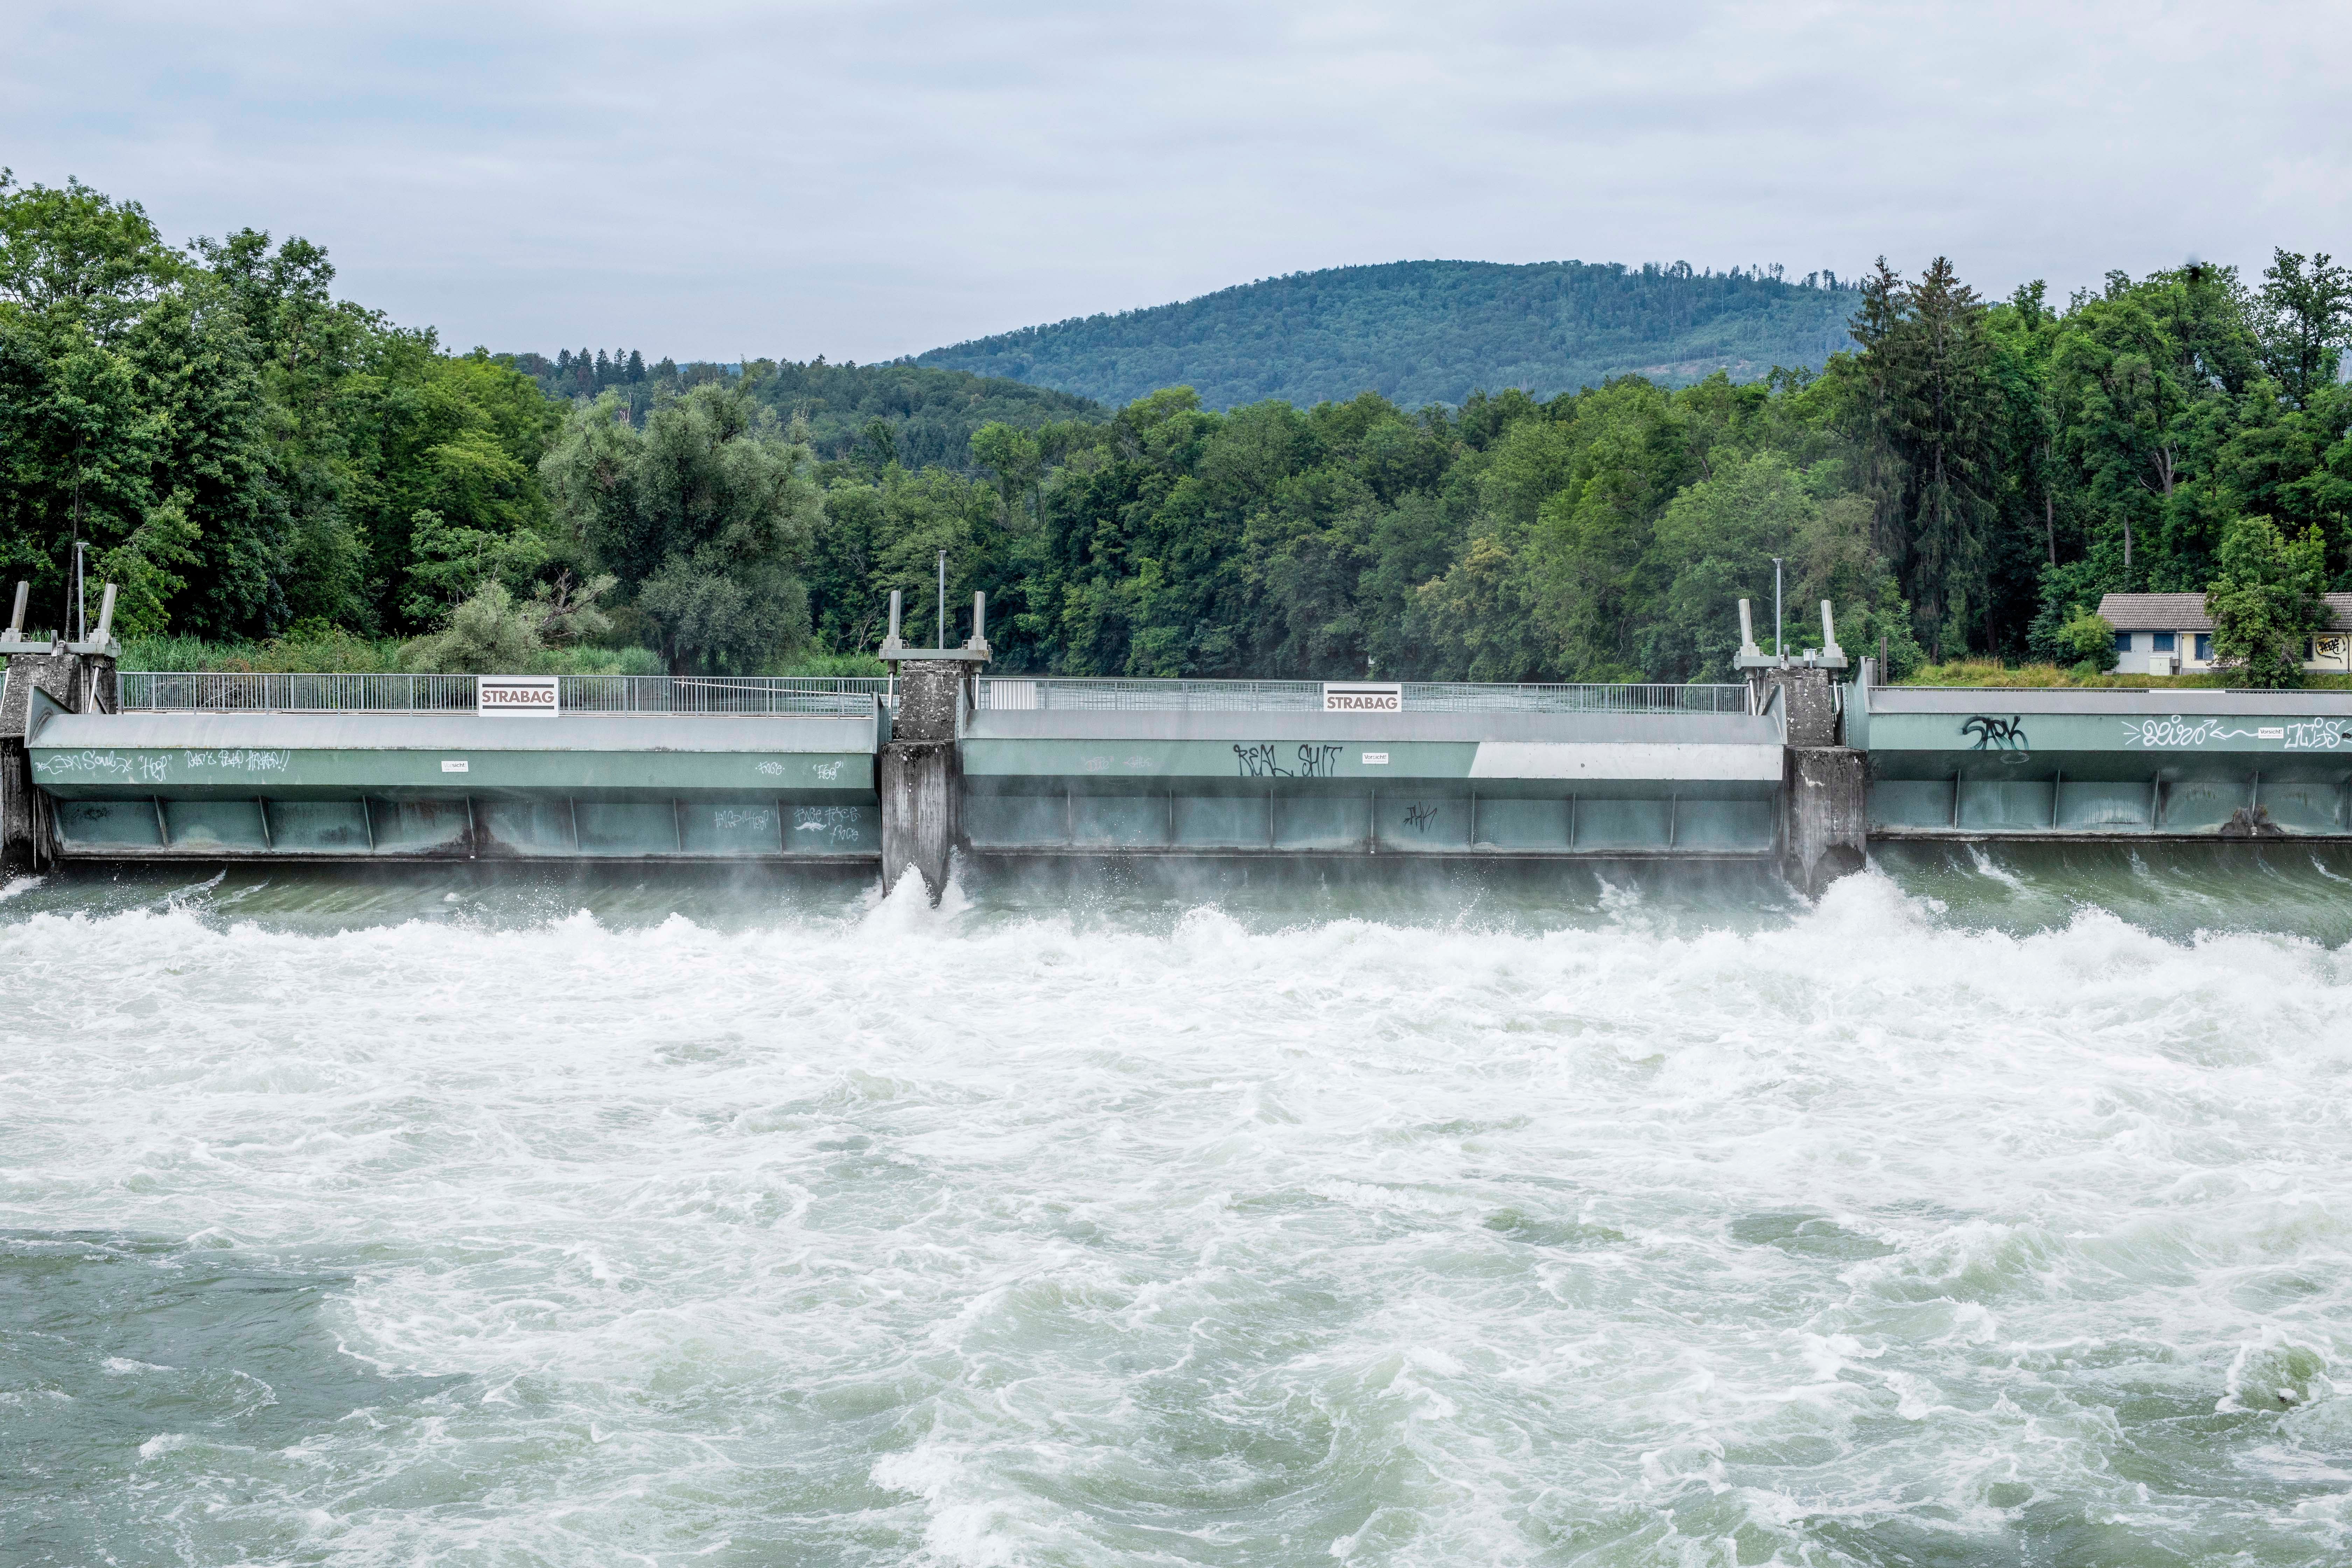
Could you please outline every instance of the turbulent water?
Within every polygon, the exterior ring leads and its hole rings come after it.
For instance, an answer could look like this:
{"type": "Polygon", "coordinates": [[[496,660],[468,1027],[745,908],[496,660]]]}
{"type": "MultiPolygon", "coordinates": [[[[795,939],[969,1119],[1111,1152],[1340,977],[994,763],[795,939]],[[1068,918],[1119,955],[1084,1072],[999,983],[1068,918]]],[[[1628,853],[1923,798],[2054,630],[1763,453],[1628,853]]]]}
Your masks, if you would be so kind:
{"type": "Polygon", "coordinates": [[[224,876],[203,883],[58,879],[11,889],[0,925],[0,1560],[9,1563],[1900,1564],[2338,1563],[2352,1556],[2351,860],[2265,848],[1891,858],[1811,906],[1748,874],[1513,869],[1413,886],[1219,871],[1173,884],[1087,867],[969,874],[940,910],[838,883],[224,876]]]}

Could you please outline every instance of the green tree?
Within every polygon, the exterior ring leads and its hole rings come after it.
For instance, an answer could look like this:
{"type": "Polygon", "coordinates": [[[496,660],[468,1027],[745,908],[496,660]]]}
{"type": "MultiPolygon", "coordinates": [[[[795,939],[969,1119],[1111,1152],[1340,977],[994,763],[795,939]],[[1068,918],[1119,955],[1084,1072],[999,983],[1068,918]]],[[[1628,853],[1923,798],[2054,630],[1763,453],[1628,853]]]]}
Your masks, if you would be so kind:
{"type": "Polygon", "coordinates": [[[1002,521],[1008,529],[1012,525],[1017,503],[1031,503],[1043,472],[1043,455],[1036,437],[999,421],[989,421],[975,430],[969,440],[972,458],[995,479],[1000,495],[1002,521]]]}
{"type": "Polygon", "coordinates": [[[651,627],[672,673],[750,668],[798,649],[808,635],[808,603],[801,569],[818,510],[817,492],[803,471],[806,452],[785,439],[772,415],[735,385],[711,382],[655,407],[642,428],[618,423],[619,398],[612,394],[576,410],[540,468],[559,515],[596,568],[611,573],[651,627]]]}
{"type": "MultiPolygon", "coordinates": [[[[74,612],[65,603],[77,542],[90,545],[93,557],[120,551],[152,560],[160,575],[142,578],[142,594],[168,593],[177,583],[167,575],[184,546],[184,507],[176,510],[164,539],[142,541],[140,533],[157,500],[150,478],[165,433],[163,421],[141,405],[136,377],[128,363],[99,343],[80,321],[14,316],[0,320],[0,566],[32,582],[40,605],[59,605],[58,627],[70,625],[74,612]]],[[[152,629],[152,610],[143,603],[132,610],[142,629],[152,629]]]]}
{"type": "Polygon", "coordinates": [[[2205,606],[2214,624],[2213,650],[2217,660],[2232,667],[2249,687],[2279,688],[2301,685],[2303,658],[2311,635],[2326,625],[2327,609],[2322,597],[2326,549],[2315,528],[2298,540],[2289,540],[2270,519],[2257,516],[2235,519],[2225,534],[2219,553],[2220,573],[2206,591],[2205,606]]]}
{"type": "Polygon", "coordinates": [[[2278,247],[2260,294],[2263,361],[2291,402],[2306,407],[2316,393],[2336,384],[2341,354],[2352,328],[2352,269],[2332,264],[2332,258],[2324,252],[2308,258],[2278,247]]]}
{"type": "Polygon", "coordinates": [[[17,185],[11,172],[0,167],[0,310],[80,326],[100,345],[111,345],[187,268],[184,258],[165,245],[138,202],[116,202],[70,178],[63,189],[17,185]]]}
{"type": "Polygon", "coordinates": [[[1882,258],[1864,289],[1853,334],[1865,351],[1861,362],[1863,438],[1880,453],[1886,479],[1879,513],[1879,537],[1906,597],[1918,612],[1923,637],[1938,658],[1947,639],[1966,647],[1971,608],[1985,605],[2002,406],[1985,306],[1939,256],[1913,284],[1894,272],[1882,258]]]}

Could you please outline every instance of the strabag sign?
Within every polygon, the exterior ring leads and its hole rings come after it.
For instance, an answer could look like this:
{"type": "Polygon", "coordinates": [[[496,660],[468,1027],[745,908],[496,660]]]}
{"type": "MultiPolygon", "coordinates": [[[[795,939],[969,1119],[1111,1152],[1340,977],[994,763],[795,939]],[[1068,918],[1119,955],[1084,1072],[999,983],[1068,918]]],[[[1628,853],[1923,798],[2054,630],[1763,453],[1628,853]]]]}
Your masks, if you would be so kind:
{"type": "Polygon", "coordinates": [[[561,709],[557,677],[477,677],[478,714],[483,716],[497,715],[556,715],[561,709]]]}
{"type": "Polygon", "coordinates": [[[1398,713],[1402,711],[1402,684],[1369,682],[1335,683],[1323,683],[1323,711],[1330,712],[1398,713]]]}

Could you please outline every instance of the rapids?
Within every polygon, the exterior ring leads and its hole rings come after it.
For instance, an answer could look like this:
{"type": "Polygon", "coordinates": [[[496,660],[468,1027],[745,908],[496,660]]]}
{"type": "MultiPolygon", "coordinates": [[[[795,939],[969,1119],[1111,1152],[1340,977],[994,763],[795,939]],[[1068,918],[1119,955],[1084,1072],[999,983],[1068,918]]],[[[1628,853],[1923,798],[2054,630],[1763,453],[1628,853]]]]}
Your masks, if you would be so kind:
{"type": "Polygon", "coordinates": [[[2352,858],[2264,848],[1890,854],[1811,906],[1753,873],[1611,868],[1447,873],[1415,886],[1231,868],[1177,875],[1066,866],[968,872],[940,910],[845,881],[262,874],[16,883],[0,917],[0,1563],[659,1564],[2326,1564],[2352,1555],[2352,858]]]}

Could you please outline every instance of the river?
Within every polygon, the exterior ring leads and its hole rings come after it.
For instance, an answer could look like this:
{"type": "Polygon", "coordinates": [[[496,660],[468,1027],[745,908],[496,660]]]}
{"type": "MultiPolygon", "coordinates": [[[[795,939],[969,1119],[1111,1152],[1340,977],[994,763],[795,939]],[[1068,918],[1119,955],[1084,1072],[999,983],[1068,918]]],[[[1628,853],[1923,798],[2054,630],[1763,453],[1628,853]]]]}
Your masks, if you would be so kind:
{"type": "Polygon", "coordinates": [[[1812,905],[1748,871],[1517,868],[1392,882],[1211,865],[1183,873],[1049,866],[968,872],[938,910],[846,880],[258,872],[17,882],[0,908],[0,1562],[17,1563],[641,1564],[2326,1564],[2352,1555],[2352,857],[2240,848],[1891,853],[1812,905]]]}

